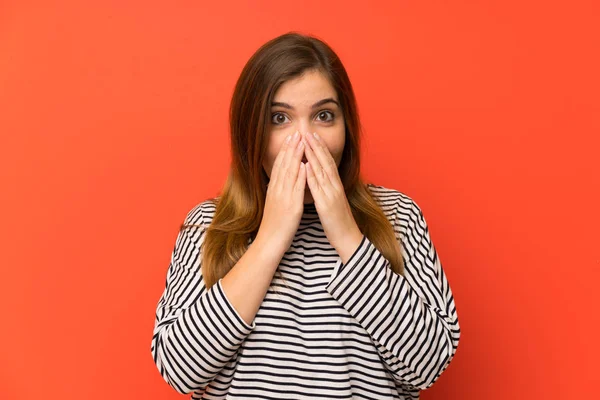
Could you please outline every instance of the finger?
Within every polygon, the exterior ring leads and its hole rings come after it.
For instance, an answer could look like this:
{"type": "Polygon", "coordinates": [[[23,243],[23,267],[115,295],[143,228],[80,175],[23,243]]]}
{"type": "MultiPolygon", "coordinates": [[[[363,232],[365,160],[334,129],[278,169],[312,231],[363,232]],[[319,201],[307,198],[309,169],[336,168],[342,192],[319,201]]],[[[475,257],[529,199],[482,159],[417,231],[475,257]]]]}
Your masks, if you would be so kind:
{"type": "Polygon", "coordinates": [[[282,164],[287,150],[290,146],[291,139],[293,138],[291,134],[285,138],[275,159],[273,165],[270,178],[270,185],[274,185],[275,183],[279,181],[279,174],[282,168],[282,164]]]}
{"type": "Polygon", "coordinates": [[[327,171],[324,167],[321,161],[317,155],[315,149],[314,138],[312,142],[310,138],[311,134],[306,134],[306,141],[308,144],[305,151],[306,157],[309,162],[314,175],[319,183],[319,186],[322,186],[324,191],[327,186],[331,185],[330,179],[327,171]]]}
{"type": "MultiPolygon", "coordinates": [[[[339,174],[336,162],[333,156],[329,150],[325,142],[319,137],[315,138],[312,134],[307,134],[308,139],[311,149],[319,161],[319,167],[326,173],[328,180],[323,183],[327,183],[337,190],[339,190],[343,187],[339,174]]],[[[321,169],[315,169],[316,176],[319,176],[321,169]]],[[[316,163],[312,165],[316,167],[316,163]]]]}
{"type": "Polygon", "coordinates": [[[286,153],[284,160],[285,179],[282,183],[285,188],[291,187],[293,189],[296,182],[302,156],[304,152],[304,143],[301,142],[300,137],[301,136],[298,131],[290,141],[290,147],[286,153]]]}
{"type": "Polygon", "coordinates": [[[318,159],[320,164],[324,168],[327,173],[331,173],[332,165],[335,165],[335,161],[328,148],[325,144],[320,137],[315,137],[313,132],[313,134],[306,134],[311,148],[318,159]]]}
{"type": "Polygon", "coordinates": [[[310,161],[306,165],[306,180],[312,195],[316,202],[318,202],[322,195],[322,190],[313,168],[310,161]]]}
{"type": "Polygon", "coordinates": [[[296,183],[294,187],[294,191],[299,194],[298,195],[298,196],[303,198],[306,184],[306,165],[302,162],[301,162],[297,180],[296,179],[296,183]]]}

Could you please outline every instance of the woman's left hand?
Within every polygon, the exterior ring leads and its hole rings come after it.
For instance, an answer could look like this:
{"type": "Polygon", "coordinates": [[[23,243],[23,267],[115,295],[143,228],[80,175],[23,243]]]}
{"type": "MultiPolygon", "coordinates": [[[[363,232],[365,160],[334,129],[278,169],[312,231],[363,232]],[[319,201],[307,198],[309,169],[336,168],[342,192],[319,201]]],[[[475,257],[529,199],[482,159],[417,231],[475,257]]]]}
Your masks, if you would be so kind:
{"type": "Polygon", "coordinates": [[[320,137],[309,133],[303,134],[305,145],[305,154],[308,161],[307,168],[307,181],[324,231],[331,245],[335,248],[345,264],[348,259],[354,252],[360,243],[363,235],[353,217],[338,170],[335,160],[320,137]]]}

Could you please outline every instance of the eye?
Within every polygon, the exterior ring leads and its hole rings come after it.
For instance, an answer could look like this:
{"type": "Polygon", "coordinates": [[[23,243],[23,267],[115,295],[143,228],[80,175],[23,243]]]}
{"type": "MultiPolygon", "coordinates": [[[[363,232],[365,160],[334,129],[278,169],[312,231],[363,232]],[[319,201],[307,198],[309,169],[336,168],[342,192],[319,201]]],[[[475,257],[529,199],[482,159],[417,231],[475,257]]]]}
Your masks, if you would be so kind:
{"type": "Polygon", "coordinates": [[[320,120],[323,122],[332,122],[335,116],[331,111],[322,111],[316,116],[319,118],[324,115],[325,115],[329,114],[331,117],[331,119],[325,120],[320,120]]]}
{"type": "Polygon", "coordinates": [[[272,113],[272,118],[271,122],[275,125],[279,125],[284,122],[285,122],[285,118],[288,118],[283,114],[278,112],[273,114],[272,113]],[[280,121],[283,119],[284,119],[284,121],[280,121]],[[279,118],[282,117],[284,118],[279,118]]]}
{"type": "MultiPolygon", "coordinates": [[[[333,122],[335,115],[333,112],[327,110],[323,111],[322,111],[317,114],[317,119],[318,119],[322,122],[333,122]],[[323,117],[327,118],[328,114],[330,117],[329,119],[322,119],[323,117]]],[[[275,125],[280,125],[286,122],[287,116],[281,112],[277,112],[272,114],[272,116],[271,123],[275,125]]]]}

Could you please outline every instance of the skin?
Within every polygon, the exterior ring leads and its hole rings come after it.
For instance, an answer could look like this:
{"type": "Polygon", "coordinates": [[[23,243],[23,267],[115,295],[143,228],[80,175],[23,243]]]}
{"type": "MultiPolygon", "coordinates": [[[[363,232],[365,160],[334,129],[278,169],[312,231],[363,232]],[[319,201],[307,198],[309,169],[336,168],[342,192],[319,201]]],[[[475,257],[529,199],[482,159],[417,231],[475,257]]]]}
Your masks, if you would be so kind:
{"type": "MultiPolygon", "coordinates": [[[[341,108],[336,104],[332,102],[325,103],[313,109],[313,105],[321,100],[330,98],[340,103],[335,90],[324,75],[318,71],[310,70],[301,76],[283,83],[274,94],[273,103],[285,103],[292,107],[291,109],[281,105],[274,105],[271,109],[271,117],[268,132],[268,139],[267,152],[263,162],[263,167],[270,179],[274,161],[286,137],[298,131],[302,134],[311,134],[316,131],[339,167],[341,160],[345,143],[345,122],[341,108]]],[[[304,203],[315,203],[307,181],[305,188],[304,203]]],[[[305,149],[304,157],[308,159],[305,149]]]]}

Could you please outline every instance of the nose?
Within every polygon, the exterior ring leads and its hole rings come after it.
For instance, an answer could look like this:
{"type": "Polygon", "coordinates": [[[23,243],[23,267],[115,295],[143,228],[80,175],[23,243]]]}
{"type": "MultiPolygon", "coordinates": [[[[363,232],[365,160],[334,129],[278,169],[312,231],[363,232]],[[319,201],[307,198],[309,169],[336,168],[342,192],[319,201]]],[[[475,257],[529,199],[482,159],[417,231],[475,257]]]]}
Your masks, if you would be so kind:
{"type": "Polygon", "coordinates": [[[307,129],[298,129],[300,136],[300,140],[303,140],[308,141],[308,139],[306,138],[308,135],[312,135],[315,130],[316,129],[311,129],[310,127],[307,129]]]}
{"type": "Polygon", "coordinates": [[[295,125],[293,130],[295,131],[297,130],[301,133],[311,133],[313,132],[313,128],[311,126],[310,121],[308,121],[304,119],[299,119],[297,123],[295,125]]]}

